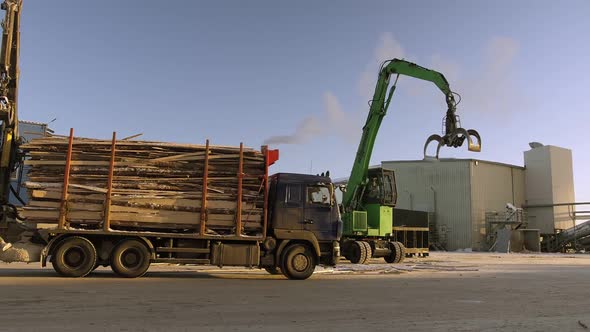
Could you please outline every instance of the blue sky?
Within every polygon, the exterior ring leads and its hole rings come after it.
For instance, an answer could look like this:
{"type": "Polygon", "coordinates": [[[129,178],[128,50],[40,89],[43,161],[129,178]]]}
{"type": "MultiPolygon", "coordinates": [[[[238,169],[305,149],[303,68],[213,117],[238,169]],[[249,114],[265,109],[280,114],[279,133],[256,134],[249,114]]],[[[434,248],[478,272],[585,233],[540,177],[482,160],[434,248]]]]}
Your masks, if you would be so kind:
{"type": "MultiPolygon", "coordinates": [[[[297,144],[280,144],[281,159],[273,171],[320,172],[329,169],[335,177],[348,176],[380,61],[399,56],[444,73],[463,100],[458,109],[464,127],[477,129],[483,137],[483,151],[479,154],[467,153],[466,148],[442,150],[441,157],[469,157],[523,165],[523,154],[531,140],[573,149],[577,201],[590,201],[590,176],[587,172],[589,143],[582,138],[590,121],[588,90],[590,86],[589,1],[569,1],[567,7],[554,1],[415,1],[408,3],[389,1],[290,2],[264,1],[119,1],[29,0],[24,3],[21,32],[21,78],[19,106],[21,119],[43,122],[58,118],[51,126],[60,134],[74,126],[77,135],[108,138],[113,130],[121,137],[143,132],[146,139],[199,143],[208,138],[215,144],[259,146],[274,135],[296,135],[297,144]]],[[[431,133],[440,133],[445,107],[443,95],[430,83],[401,78],[378,138],[372,160],[421,159],[424,141],[431,133]]]]}

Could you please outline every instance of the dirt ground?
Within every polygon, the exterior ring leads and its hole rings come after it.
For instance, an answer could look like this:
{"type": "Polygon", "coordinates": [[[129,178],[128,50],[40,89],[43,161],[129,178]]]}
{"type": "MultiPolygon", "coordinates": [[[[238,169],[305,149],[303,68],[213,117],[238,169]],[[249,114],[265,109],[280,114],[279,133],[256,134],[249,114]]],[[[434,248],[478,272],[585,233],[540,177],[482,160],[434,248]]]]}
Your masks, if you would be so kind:
{"type": "Polygon", "coordinates": [[[0,264],[0,320],[3,331],[156,331],[394,331],[496,331],[586,331],[590,326],[590,255],[450,253],[432,253],[430,257],[408,260],[402,264],[388,265],[377,259],[367,267],[344,264],[334,269],[318,269],[311,279],[304,281],[292,281],[258,270],[160,265],[152,267],[146,276],[140,279],[116,279],[108,268],[100,269],[84,279],[69,279],[57,277],[51,268],[42,269],[36,264],[0,264]]]}

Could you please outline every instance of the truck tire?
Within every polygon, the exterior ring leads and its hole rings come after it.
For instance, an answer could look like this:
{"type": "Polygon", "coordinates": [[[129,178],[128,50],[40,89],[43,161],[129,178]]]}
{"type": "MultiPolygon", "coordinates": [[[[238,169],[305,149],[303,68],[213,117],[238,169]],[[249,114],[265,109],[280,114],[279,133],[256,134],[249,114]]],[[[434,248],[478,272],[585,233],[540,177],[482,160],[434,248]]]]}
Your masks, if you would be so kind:
{"type": "Polygon", "coordinates": [[[314,253],[310,250],[308,246],[301,244],[292,244],[285,249],[281,260],[281,271],[288,279],[301,280],[309,278],[314,272],[317,260],[314,253]]]}
{"type": "Polygon", "coordinates": [[[134,278],[143,276],[147,271],[150,265],[150,253],[148,249],[141,241],[133,239],[128,239],[122,241],[116,246],[111,255],[111,268],[119,276],[127,278],[134,278]]]}
{"type": "Polygon", "coordinates": [[[400,242],[395,242],[399,245],[400,251],[400,258],[398,262],[398,263],[402,263],[405,259],[407,254],[406,247],[400,242]]]}
{"type": "Polygon", "coordinates": [[[365,245],[367,253],[367,256],[366,261],[362,264],[368,264],[369,260],[371,259],[373,255],[373,251],[371,246],[369,242],[363,241],[364,246],[365,245]]]}
{"type": "Polygon", "coordinates": [[[399,242],[390,242],[389,245],[391,252],[392,253],[388,256],[383,257],[387,263],[399,263],[401,258],[402,252],[402,250],[399,242]]]}
{"type": "Polygon", "coordinates": [[[355,241],[350,244],[348,256],[351,263],[356,264],[364,264],[368,261],[367,254],[367,246],[364,244],[367,242],[361,241],[355,241]]]}
{"type": "Polygon", "coordinates": [[[52,265],[55,271],[60,275],[66,277],[83,277],[92,272],[97,260],[97,254],[94,245],[87,239],[83,237],[73,236],[65,239],[58,243],[58,246],[52,255],[52,265]]]}

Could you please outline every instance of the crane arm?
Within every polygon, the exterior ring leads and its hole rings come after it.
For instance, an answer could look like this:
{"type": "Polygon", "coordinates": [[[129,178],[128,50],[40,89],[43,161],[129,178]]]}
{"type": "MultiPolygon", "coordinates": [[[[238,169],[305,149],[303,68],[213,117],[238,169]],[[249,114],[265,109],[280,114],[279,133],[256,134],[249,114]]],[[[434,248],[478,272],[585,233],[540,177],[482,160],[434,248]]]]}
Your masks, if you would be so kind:
{"type": "Polygon", "coordinates": [[[452,92],[448,83],[443,74],[420,66],[416,64],[406,61],[397,59],[393,59],[387,63],[382,69],[380,73],[380,79],[384,79],[389,83],[389,77],[393,74],[403,75],[416,78],[434,83],[446,96],[453,93],[452,92]]]}
{"type": "Polygon", "coordinates": [[[480,135],[474,130],[466,130],[460,127],[458,118],[455,114],[456,104],[453,94],[446,79],[443,74],[404,60],[394,59],[383,64],[380,70],[374,94],[358,148],[346,191],[343,196],[343,206],[345,211],[358,210],[363,192],[368,180],[368,169],[374,145],[380,126],[389,106],[399,75],[409,76],[434,83],[445,95],[447,106],[447,111],[445,119],[445,132],[443,136],[437,135],[431,135],[427,140],[424,150],[426,158],[426,148],[431,141],[438,141],[436,158],[438,158],[438,151],[442,145],[456,147],[461,146],[464,140],[468,139],[470,151],[480,151],[480,135]],[[392,75],[397,75],[394,83],[389,90],[389,96],[387,92],[392,75]],[[472,136],[477,138],[477,143],[473,143],[472,136]]]}
{"type": "Polygon", "coordinates": [[[3,32],[0,53],[0,120],[2,123],[1,127],[0,178],[0,202],[4,207],[8,202],[9,197],[10,179],[11,175],[19,161],[17,154],[19,140],[17,102],[18,94],[19,64],[20,38],[20,19],[22,0],[4,0],[1,5],[1,9],[6,11],[5,17],[2,23],[3,32]]]}

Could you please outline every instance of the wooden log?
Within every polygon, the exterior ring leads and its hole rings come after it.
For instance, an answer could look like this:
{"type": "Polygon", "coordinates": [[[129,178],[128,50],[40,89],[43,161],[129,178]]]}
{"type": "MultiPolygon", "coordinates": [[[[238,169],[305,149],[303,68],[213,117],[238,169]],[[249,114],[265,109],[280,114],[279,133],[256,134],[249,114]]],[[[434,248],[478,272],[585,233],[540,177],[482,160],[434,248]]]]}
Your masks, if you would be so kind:
{"type": "MultiPolygon", "coordinates": [[[[111,217],[111,221],[118,221],[120,225],[131,224],[138,222],[149,224],[151,223],[170,224],[199,225],[198,213],[160,210],[158,214],[149,214],[135,213],[124,211],[116,211],[113,209],[111,217]]],[[[59,211],[54,209],[42,210],[37,210],[29,209],[27,212],[29,220],[34,220],[41,221],[45,223],[57,223],[59,215],[59,211]]],[[[68,221],[76,220],[79,221],[87,220],[99,222],[103,221],[104,215],[103,211],[88,211],[70,210],[68,213],[68,221]]],[[[214,229],[217,226],[235,226],[235,216],[226,214],[216,214],[210,213],[207,222],[207,227],[214,229]]],[[[261,225],[259,221],[261,212],[254,214],[242,214],[243,222],[249,222],[261,225]]]]}
{"type": "MultiPolygon", "coordinates": [[[[200,211],[201,203],[199,200],[154,199],[142,198],[137,198],[130,200],[124,198],[113,196],[111,201],[112,205],[112,210],[136,212],[137,213],[147,213],[151,210],[192,211],[200,211]]],[[[101,211],[104,206],[105,197],[92,201],[85,198],[78,198],[82,195],[70,195],[68,202],[68,209],[72,209],[94,211],[101,211]]],[[[227,213],[235,213],[236,209],[236,203],[222,200],[220,201],[212,200],[208,202],[207,208],[212,211],[227,211],[227,213]]],[[[40,200],[32,200],[26,207],[56,208],[60,207],[60,201],[40,200]]],[[[245,212],[256,209],[256,205],[252,203],[243,203],[242,208],[245,212]]]]}
{"type": "MultiPolygon", "coordinates": [[[[199,145],[136,141],[117,141],[116,160],[110,170],[112,140],[101,140],[73,138],[72,144],[66,218],[68,222],[87,227],[103,222],[105,209],[105,193],[111,189],[111,224],[118,227],[138,227],[145,224],[152,228],[167,228],[172,230],[178,225],[182,229],[199,225],[198,231],[209,232],[218,229],[232,229],[235,233],[241,217],[243,229],[252,229],[255,223],[261,228],[263,220],[264,188],[265,161],[263,153],[244,147],[210,146],[207,154],[207,146],[199,145]],[[207,220],[201,225],[202,213],[206,211],[207,220]],[[109,173],[112,180],[112,187],[107,186],[109,173]],[[204,201],[208,206],[201,211],[204,201]],[[208,186],[204,186],[205,173],[208,186]],[[205,167],[205,155],[208,163],[205,167]]],[[[64,167],[68,153],[67,139],[62,137],[51,137],[34,140],[23,145],[23,150],[28,154],[29,180],[26,184],[31,202],[22,212],[30,221],[56,222],[55,214],[59,212],[60,200],[63,196],[64,167]]]]}

